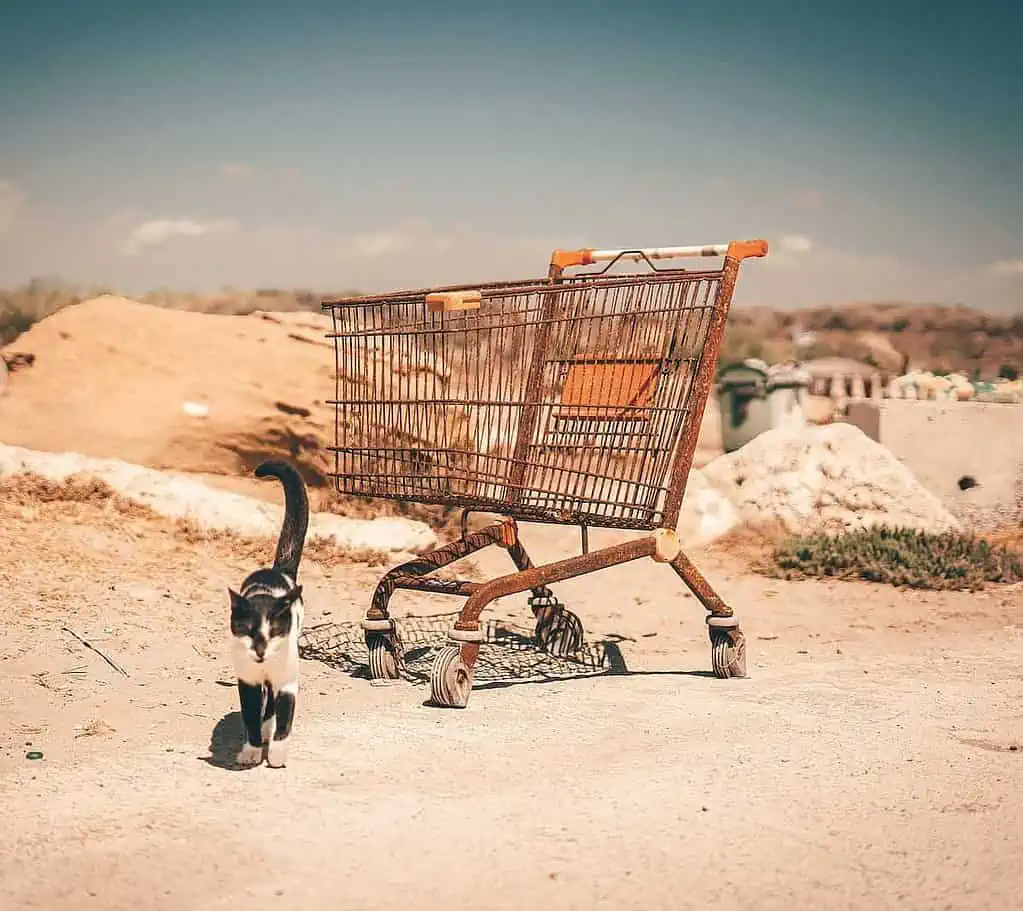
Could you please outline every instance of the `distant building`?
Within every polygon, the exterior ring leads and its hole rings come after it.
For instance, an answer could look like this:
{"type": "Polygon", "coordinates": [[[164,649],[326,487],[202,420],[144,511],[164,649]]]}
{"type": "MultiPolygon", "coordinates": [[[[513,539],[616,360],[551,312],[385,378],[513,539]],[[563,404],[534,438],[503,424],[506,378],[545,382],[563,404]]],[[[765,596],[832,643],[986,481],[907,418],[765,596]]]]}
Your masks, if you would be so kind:
{"type": "Polygon", "coordinates": [[[810,376],[809,394],[814,395],[831,395],[833,379],[837,376],[844,378],[846,386],[846,395],[852,395],[851,385],[853,376],[858,376],[866,384],[876,377],[884,387],[894,378],[898,377],[901,373],[872,366],[850,358],[836,357],[823,357],[803,362],[802,367],[810,376]]]}

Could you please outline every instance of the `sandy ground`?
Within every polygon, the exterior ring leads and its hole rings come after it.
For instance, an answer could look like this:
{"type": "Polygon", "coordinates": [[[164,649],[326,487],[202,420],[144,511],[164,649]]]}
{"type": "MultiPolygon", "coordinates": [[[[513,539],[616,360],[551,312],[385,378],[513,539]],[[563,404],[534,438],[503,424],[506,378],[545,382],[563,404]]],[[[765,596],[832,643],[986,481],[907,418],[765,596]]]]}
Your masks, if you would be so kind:
{"type": "MultiPolygon", "coordinates": [[[[1023,590],[1002,588],[977,595],[908,593],[857,584],[781,583],[749,575],[734,554],[699,553],[699,563],[741,614],[750,640],[750,679],[712,679],[701,611],[666,568],[647,561],[560,585],[559,593],[583,618],[590,638],[616,637],[630,673],[564,681],[480,687],[464,712],[426,708],[427,688],[403,682],[385,687],[307,659],[290,767],[236,772],[226,762],[241,736],[226,646],[227,586],[253,567],[229,542],[188,543],[167,523],[115,512],[110,504],[0,503],[0,507],[5,626],[0,642],[0,814],[0,906],[7,909],[220,909],[255,901],[270,907],[361,909],[685,909],[1004,909],[1016,906],[1023,879],[1023,673],[1023,590]],[[66,625],[125,667],[127,678],[62,630],[66,625]]],[[[382,568],[306,563],[303,570],[311,623],[357,619],[382,568]]],[[[528,526],[523,536],[538,562],[566,556],[578,546],[572,534],[528,526]]],[[[396,596],[395,612],[448,612],[451,599],[396,596]]],[[[496,605],[490,615],[528,622],[521,595],[496,605]]],[[[477,559],[484,574],[507,572],[506,556],[494,551],[477,559]]]]}

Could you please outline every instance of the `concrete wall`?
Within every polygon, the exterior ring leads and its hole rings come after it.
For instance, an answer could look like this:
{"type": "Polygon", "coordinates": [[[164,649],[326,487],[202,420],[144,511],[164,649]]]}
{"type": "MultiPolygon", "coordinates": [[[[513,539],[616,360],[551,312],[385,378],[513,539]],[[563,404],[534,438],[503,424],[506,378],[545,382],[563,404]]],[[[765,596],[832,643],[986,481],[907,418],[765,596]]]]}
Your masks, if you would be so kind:
{"type": "Polygon", "coordinates": [[[881,402],[850,402],[847,420],[881,443],[908,467],[922,484],[942,500],[946,507],[970,528],[980,531],[1023,521],[1023,405],[970,402],[945,402],[887,399],[881,402]],[[974,479],[978,486],[965,490],[960,489],[959,480],[968,477],[974,479]]]}

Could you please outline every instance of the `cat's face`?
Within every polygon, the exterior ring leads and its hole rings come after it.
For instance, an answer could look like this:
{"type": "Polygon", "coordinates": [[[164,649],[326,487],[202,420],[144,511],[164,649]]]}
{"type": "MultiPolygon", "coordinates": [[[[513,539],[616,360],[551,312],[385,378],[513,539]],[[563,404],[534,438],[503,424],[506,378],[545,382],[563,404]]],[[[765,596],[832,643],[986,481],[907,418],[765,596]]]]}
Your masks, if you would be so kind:
{"type": "Polygon", "coordinates": [[[246,598],[229,589],[231,604],[231,633],[246,649],[255,662],[262,663],[285,644],[293,627],[294,619],[292,607],[301,599],[302,588],[298,585],[283,597],[258,594],[246,598]]]}

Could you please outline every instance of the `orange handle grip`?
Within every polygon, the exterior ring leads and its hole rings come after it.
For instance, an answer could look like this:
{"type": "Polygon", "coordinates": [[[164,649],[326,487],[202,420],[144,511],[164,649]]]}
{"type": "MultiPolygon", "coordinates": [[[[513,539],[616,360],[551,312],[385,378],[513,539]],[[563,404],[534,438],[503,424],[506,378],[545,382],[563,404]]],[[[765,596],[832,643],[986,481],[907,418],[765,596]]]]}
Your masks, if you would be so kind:
{"type": "Polygon", "coordinates": [[[479,310],[481,303],[481,292],[477,290],[471,291],[445,292],[436,292],[428,294],[425,300],[428,311],[432,313],[473,310],[479,310]]]}

